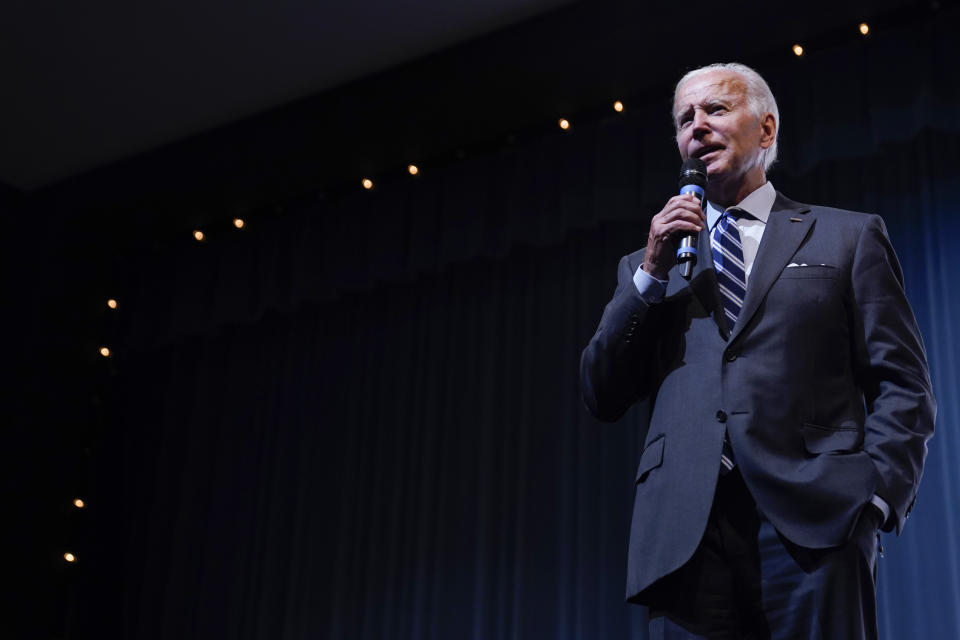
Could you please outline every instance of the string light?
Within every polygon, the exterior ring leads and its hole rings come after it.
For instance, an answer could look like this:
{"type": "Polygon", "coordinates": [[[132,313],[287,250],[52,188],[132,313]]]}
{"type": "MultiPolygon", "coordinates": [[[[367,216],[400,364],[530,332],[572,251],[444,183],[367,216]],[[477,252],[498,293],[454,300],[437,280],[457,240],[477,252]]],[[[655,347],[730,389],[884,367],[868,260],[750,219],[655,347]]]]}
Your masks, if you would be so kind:
{"type": "Polygon", "coordinates": [[[73,504],[76,508],[81,509],[85,507],[85,503],[82,499],[78,498],[76,498],[73,502],[73,504]]]}
{"type": "Polygon", "coordinates": [[[105,346],[104,346],[99,349],[99,351],[100,355],[106,358],[111,356],[111,352],[109,348],[105,346]]]}
{"type": "Polygon", "coordinates": [[[243,219],[239,218],[234,218],[233,220],[233,224],[237,229],[241,229],[245,227],[245,222],[243,219]]]}
{"type": "Polygon", "coordinates": [[[65,560],[69,563],[74,563],[77,559],[77,557],[73,554],[74,553],[66,552],[63,556],[65,560]]]}
{"type": "Polygon", "coordinates": [[[110,309],[115,310],[118,308],[118,304],[117,300],[111,298],[107,300],[107,305],[110,309]]]}
{"type": "Polygon", "coordinates": [[[870,28],[868,24],[864,22],[859,24],[859,30],[862,35],[866,36],[869,32],[870,28]]]}
{"type": "Polygon", "coordinates": [[[795,56],[799,57],[803,55],[804,51],[803,47],[799,44],[795,44],[792,48],[793,52],[795,56]]]}
{"type": "Polygon", "coordinates": [[[194,237],[196,241],[200,242],[204,241],[205,237],[204,233],[200,230],[194,230],[193,233],[193,237],[194,237]]]}
{"type": "Polygon", "coordinates": [[[558,122],[559,127],[564,130],[568,130],[571,126],[569,121],[565,118],[560,118],[558,122]]]}
{"type": "Polygon", "coordinates": [[[407,168],[409,174],[412,175],[418,175],[420,169],[416,166],[418,165],[410,164],[409,164],[407,168]]]}
{"type": "Polygon", "coordinates": [[[624,106],[622,102],[618,100],[613,103],[613,109],[617,112],[621,112],[624,110],[624,106]]]}
{"type": "Polygon", "coordinates": [[[364,189],[368,190],[372,189],[374,185],[372,180],[368,178],[364,178],[362,181],[362,185],[364,189]]]}

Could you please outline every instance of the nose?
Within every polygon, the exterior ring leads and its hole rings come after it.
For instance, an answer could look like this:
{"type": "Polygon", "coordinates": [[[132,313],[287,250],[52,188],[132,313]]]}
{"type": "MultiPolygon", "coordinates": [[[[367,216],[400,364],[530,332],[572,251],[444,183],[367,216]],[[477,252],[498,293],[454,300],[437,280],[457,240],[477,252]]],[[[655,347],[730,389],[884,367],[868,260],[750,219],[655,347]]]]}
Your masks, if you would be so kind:
{"type": "Polygon", "coordinates": [[[710,131],[709,126],[709,115],[702,109],[699,108],[694,110],[692,125],[693,136],[698,137],[704,135],[710,131]]]}

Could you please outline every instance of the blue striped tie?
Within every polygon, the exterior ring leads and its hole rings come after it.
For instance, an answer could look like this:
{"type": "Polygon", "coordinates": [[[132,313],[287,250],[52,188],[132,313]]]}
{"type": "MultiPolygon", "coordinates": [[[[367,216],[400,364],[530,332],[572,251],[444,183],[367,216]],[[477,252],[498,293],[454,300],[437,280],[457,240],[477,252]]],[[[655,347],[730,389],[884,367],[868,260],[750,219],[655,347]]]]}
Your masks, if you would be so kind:
{"type": "MultiPolygon", "coordinates": [[[[746,293],[746,279],[742,245],[738,229],[734,223],[736,217],[750,215],[738,210],[729,210],[724,213],[711,234],[711,244],[716,276],[726,317],[731,330],[736,322],[746,293]]],[[[728,434],[725,432],[721,460],[721,473],[727,473],[736,465],[728,434]]]]}
{"type": "Polygon", "coordinates": [[[734,218],[746,214],[738,210],[731,210],[724,213],[711,234],[711,243],[715,270],[725,315],[732,330],[741,309],[746,291],[745,269],[742,246],[738,230],[734,222],[734,218]]]}

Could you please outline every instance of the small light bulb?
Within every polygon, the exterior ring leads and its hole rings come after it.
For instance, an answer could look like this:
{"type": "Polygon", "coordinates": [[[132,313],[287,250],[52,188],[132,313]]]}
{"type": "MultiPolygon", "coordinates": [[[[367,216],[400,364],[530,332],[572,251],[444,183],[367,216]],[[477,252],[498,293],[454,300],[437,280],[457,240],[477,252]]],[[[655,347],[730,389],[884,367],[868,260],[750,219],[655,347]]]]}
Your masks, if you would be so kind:
{"type": "Polygon", "coordinates": [[[372,189],[374,185],[372,180],[368,178],[364,178],[362,181],[362,185],[364,189],[368,190],[372,189]]]}
{"type": "Polygon", "coordinates": [[[70,552],[66,552],[63,556],[64,558],[67,562],[72,563],[76,561],[76,556],[70,552]]]}
{"type": "Polygon", "coordinates": [[[109,357],[111,356],[111,352],[109,348],[105,346],[104,346],[99,349],[99,353],[104,357],[109,357]]]}
{"type": "Polygon", "coordinates": [[[615,111],[620,112],[624,111],[624,106],[622,102],[618,100],[613,103],[613,107],[615,111]]]}
{"type": "Polygon", "coordinates": [[[419,169],[416,165],[412,164],[411,164],[409,165],[408,165],[407,169],[410,175],[418,175],[419,171],[419,169]]]}
{"type": "Polygon", "coordinates": [[[80,509],[84,508],[86,506],[84,501],[80,498],[76,498],[73,502],[74,506],[80,509]]]}
{"type": "Polygon", "coordinates": [[[243,219],[239,218],[235,218],[233,221],[234,226],[238,229],[242,229],[245,225],[245,221],[243,219]]]}
{"type": "Polygon", "coordinates": [[[804,51],[803,47],[799,44],[795,44],[792,49],[794,54],[798,57],[802,56],[804,52],[804,51]]]}
{"type": "Polygon", "coordinates": [[[859,28],[860,33],[863,35],[867,35],[869,32],[870,28],[868,24],[864,22],[865,23],[860,23],[859,28]]]}
{"type": "Polygon", "coordinates": [[[108,299],[107,304],[107,306],[111,309],[115,310],[118,308],[118,304],[117,300],[113,299],[108,299]]]}
{"type": "Polygon", "coordinates": [[[202,242],[203,241],[205,237],[203,232],[199,230],[194,230],[193,235],[193,236],[198,242],[202,242]]]}
{"type": "Polygon", "coordinates": [[[558,123],[561,129],[566,130],[570,129],[570,122],[566,119],[564,118],[560,118],[562,119],[559,119],[558,123]]]}

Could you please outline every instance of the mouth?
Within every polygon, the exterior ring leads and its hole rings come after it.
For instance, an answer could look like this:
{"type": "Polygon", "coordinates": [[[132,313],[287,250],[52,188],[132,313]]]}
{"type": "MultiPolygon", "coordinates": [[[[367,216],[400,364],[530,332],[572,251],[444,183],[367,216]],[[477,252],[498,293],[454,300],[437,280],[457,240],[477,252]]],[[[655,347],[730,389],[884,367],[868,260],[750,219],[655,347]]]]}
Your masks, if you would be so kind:
{"type": "Polygon", "coordinates": [[[724,147],[717,145],[709,145],[700,148],[694,151],[691,155],[696,158],[702,159],[706,159],[706,157],[711,155],[715,152],[721,151],[724,147]]]}

